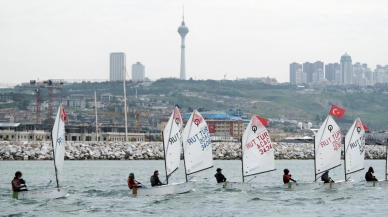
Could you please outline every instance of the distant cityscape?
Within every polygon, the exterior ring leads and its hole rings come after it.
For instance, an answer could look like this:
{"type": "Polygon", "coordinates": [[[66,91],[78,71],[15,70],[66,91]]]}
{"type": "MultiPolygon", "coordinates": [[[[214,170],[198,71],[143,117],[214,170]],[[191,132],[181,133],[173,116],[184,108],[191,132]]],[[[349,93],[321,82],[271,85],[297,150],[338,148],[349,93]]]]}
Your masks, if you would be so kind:
{"type": "Polygon", "coordinates": [[[303,64],[294,62],[290,64],[289,74],[290,72],[290,83],[294,85],[301,85],[305,84],[314,85],[346,85],[367,86],[371,86],[379,83],[381,84],[388,83],[388,65],[383,66],[378,64],[374,70],[373,70],[365,63],[356,62],[354,65],[352,62],[352,57],[346,53],[340,57],[340,63],[331,63],[325,64],[321,61],[317,61],[313,63],[309,62],[304,62],[303,64]]]}

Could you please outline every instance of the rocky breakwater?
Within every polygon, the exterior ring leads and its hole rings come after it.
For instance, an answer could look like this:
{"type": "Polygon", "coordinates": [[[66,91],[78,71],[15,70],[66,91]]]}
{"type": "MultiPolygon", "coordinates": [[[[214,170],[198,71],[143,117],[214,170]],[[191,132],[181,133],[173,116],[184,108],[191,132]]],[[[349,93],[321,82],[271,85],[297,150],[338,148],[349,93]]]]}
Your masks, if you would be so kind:
{"type": "MultiPolygon", "coordinates": [[[[66,149],[65,158],[69,160],[146,160],[163,159],[163,146],[161,142],[143,142],[139,143],[111,142],[66,142],[66,149]]],[[[51,143],[47,142],[0,142],[0,160],[52,160],[52,150],[51,143]]],[[[274,143],[275,155],[275,159],[313,159],[314,155],[313,144],[300,144],[274,143]]],[[[213,155],[215,159],[232,160],[241,158],[241,145],[237,143],[218,142],[213,144],[213,155]]],[[[365,158],[370,159],[385,159],[385,147],[381,146],[366,146],[365,158]]]]}

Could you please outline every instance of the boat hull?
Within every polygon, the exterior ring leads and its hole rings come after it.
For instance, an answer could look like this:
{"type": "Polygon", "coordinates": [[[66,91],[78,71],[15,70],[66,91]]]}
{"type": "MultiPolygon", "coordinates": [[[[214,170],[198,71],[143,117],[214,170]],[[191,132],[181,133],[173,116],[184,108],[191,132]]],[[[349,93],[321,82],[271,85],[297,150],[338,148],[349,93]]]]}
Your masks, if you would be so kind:
{"type": "Polygon", "coordinates": [[[147,188],[142,188],[132,189],[131,194],[131,195],[136,196],[155,196],[170,195],[187,193],[193,190],[194,188],[194,183],[190,182],[186,182],[184,183],[180,183],[165,185],[155,187],[147,188]]]}
{"type": "Polygon", "coordinates": [[[53,199],[66,198],[68,195],[67,191],[63,189],[46,189],[41,191],[39,190],[28,191],[16,192],[13,193],[13,197],[16,199],[23,200],[38,200],[53,199]]]}

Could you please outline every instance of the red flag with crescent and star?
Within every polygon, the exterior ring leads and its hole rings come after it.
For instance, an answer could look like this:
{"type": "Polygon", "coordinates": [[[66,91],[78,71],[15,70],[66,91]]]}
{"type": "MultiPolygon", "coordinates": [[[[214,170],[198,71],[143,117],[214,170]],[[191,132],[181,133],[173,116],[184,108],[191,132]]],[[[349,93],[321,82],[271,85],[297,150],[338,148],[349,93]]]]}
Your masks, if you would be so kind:
{"type": "Polygon", "coordinates": [[[337,118],[343,118],[345,114],[346,111],[347,110],[341,107],[336,105],[332,105],[330,111],[330,115],[331,115],[337,118]]]}

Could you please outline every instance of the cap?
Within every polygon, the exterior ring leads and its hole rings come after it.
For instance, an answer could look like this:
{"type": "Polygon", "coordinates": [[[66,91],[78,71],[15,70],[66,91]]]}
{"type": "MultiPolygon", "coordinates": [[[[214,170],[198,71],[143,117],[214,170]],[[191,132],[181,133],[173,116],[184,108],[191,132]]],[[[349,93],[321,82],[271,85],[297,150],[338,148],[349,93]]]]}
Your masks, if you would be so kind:
{"type": "Polygon", "coordinates": [[[217,171],[218,172],[223,170],[221,168],[217,168],[216,172],[217,171]]]}

